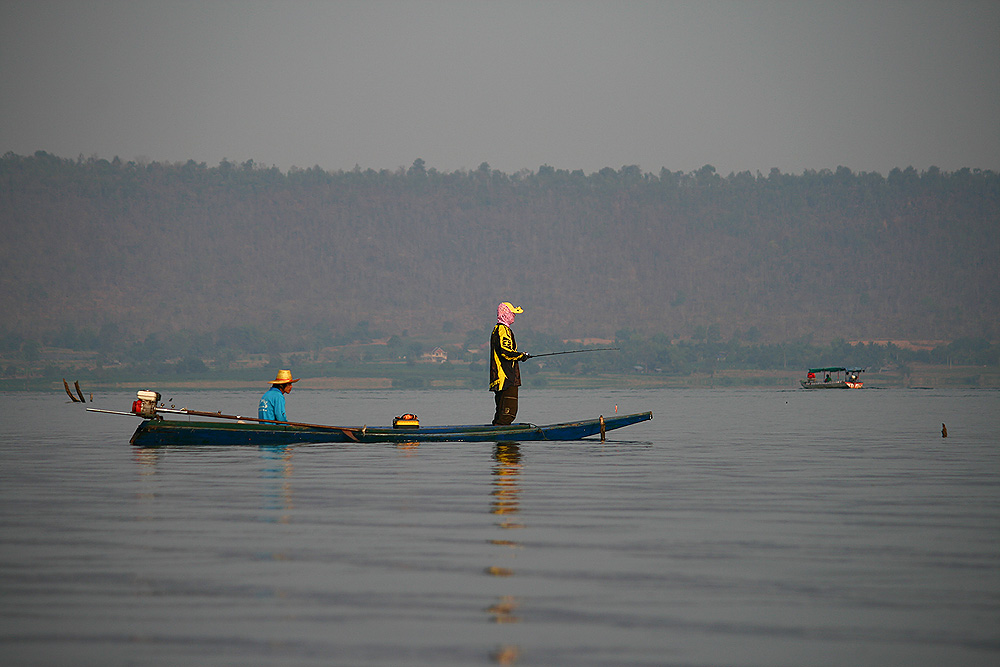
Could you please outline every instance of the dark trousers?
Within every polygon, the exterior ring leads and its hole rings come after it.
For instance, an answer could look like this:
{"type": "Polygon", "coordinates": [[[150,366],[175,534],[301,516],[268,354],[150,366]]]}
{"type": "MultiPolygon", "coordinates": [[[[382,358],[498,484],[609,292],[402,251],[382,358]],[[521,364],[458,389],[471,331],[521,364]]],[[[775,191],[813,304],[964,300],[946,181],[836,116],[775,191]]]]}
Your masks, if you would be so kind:
{"type": "Polygon", "coordinates": [[[492,424],[495,425],[508,425],[514,422],[518,408],[518,386],[508,386],[502,390],[494,392],[496,408],[492,424]]]}

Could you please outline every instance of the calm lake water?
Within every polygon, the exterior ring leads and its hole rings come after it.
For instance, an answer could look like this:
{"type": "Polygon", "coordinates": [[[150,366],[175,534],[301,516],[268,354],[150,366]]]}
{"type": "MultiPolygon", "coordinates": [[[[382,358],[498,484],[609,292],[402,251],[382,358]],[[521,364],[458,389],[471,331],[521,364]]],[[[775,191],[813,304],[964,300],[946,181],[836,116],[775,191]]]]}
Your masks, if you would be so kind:
{"type": "MultiPolygon", "coordinates": [[[[138,450],[126,444],[139,419],[90,413],[57,394],[0,394],[0,663],[7,665],[879,665],[1000,665],[1000,391],[870,390],[855,391],[729,390],[556,391],[524,388],[519,419],[539,424],[652,409],[655,419],[609,434],[608,442],[426,443],[418,446],[333,444],[261,449],[199,447],[138,450]]],[[[493,412],[488,391],[333,392],[301,388],[287,399],[291,420],[348,425],[386,425],[395,415],[414,411],[425,424],[487,423],[493,412]]],[[[258,393],[210,391],[165,394],[177,407],[254,414],[258,393]]],[[[96,395],[91,407],[128,410],[135,392],[96,395]]]]}

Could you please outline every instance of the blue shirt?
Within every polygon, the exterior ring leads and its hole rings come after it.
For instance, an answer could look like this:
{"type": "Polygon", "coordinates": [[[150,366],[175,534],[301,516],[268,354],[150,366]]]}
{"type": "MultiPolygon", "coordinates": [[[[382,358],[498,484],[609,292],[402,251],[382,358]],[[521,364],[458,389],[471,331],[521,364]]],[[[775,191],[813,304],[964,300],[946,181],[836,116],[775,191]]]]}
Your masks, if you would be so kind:
{"type": "Polygon", "coordinates": [[[285,398],[283,392],[277,387],[272,385],[263,395],[260,401],[258,412],[258,418],[263,419],[281,421],[287,421],[285,406],[285,398]]]}

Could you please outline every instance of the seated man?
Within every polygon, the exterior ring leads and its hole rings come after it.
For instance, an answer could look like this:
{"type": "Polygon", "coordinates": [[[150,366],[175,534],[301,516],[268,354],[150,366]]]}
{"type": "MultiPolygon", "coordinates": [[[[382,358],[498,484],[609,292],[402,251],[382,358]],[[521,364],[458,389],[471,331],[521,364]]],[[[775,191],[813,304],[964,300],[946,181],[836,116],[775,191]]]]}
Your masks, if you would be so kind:
{"type": "Polygon", "coordinates": [[[284,395],[290,392],[293,384],[300,379],[293,379],[290,370],[279,370],[275,380],[271,382],[271,386],[263,395],[260,401],[258,412],[258,419],[280,421],[287,421],[284,395]]]}

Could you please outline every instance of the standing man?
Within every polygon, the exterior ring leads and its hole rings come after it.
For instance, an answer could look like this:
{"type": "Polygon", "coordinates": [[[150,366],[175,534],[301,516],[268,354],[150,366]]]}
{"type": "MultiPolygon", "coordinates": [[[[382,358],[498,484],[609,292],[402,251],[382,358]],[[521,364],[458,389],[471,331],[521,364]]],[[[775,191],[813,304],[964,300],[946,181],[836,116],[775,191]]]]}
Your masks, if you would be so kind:
{"type": "Polygon", "coordinates": [[[521,384],[518,362],[531,357],[527,353],[519,352],[510,326],[513,322],[516,314],[522,313],[523,309],[508,302],[498,304],[497,315],[497,323],[491,335],[490,364],[490,389],[494,392],[496,409],[492,425],[508,425],[514,421],[518,408],[518,388],[521,384]]]}
{"type": "Polygon", "coordinates": [[[260,401],[258,412],[258,419],[281,421],[287,421],[285,406],[285,394],[290,393],[293,384],[300,379],[292,379],[291,370],[279,370],[275,380],[271,382],[271,386],[263,395],[260,401]]]}

